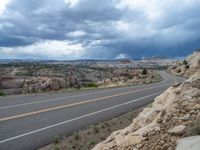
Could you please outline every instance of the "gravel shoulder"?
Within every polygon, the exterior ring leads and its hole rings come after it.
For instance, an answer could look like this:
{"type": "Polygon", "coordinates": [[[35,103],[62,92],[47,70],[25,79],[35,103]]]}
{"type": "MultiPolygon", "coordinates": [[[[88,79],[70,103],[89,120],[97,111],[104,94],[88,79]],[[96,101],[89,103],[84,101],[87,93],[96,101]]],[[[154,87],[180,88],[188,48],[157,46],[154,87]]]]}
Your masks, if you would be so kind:
{"type": "Polygon", "coordinates": [[[133,118],[134,118],[147,106],[143,106],[143,107],[133,110],[130,112],[123,114],[118,117],[114,118],[109,119],[111,120],[104,121],[100,123],[95,125],[91,125],[84,129],[77,132],[70,136],[66,137],[59,137],[55,135],[55,137],[54,142],[46,146],[39,149],[38,150],[83,150],[88,150],[94,147],[95,145],[103,140],[104,140],[113,132],[124,128],[130,124],[132,123],[133,118]]]}

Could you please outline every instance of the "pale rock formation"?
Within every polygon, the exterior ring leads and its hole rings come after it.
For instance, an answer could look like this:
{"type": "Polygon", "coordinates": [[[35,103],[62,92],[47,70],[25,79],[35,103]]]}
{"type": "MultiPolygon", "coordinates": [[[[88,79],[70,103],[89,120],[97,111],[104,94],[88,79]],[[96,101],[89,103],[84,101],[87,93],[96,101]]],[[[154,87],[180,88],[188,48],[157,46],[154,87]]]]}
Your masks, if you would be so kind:
{"type": "Polygon", "coordinates": [[[163,149],[169,150],[175,149],[177,142],[185,132],[187,126],[192,122],[189,120],[193,120],[197,119],[200,114],[200,71],[197,70],[196,73],[184,82],[171,87],[162,94],[156,98],[151,107],[146,108],[134,119],[132,124],[124,129],[117,131],[113,133],[104,141],[95,146],[92,150],[125,150],[123,149],[146,150],[152,149],[156,150],[163,149]]]}
{"type": "Polygon", "coordinates": [[[178,62],[172,63],[174,64],[170,67],[169,67],[168,71],[175,75],[185,76],[188,77],[192,75],[198,70],[200,69],[200,51],[195,51],[193,54],[186,58],[186,64],[183,63],[185,62],[178,62]]]}

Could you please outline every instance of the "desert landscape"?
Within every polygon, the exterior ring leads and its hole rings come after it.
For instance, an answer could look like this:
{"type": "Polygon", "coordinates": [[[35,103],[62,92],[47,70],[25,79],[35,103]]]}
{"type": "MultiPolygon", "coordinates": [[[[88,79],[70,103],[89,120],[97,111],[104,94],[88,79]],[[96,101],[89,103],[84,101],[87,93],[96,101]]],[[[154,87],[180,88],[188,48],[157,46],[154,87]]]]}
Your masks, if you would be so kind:
{"type": "Polygon", "coordinates": [[[200,150],[200,25],[200,13],[199,9],[200,1],[195,0],[73,0],[0,0],[0,150],[200,150]]]}
{"type": "Polygon", "coordinates": [[[0,76],[0,89],[5,95],[18,94],[38,93],[45,92],[66,90],[73,89],[93,88],[102,87],[111,87],[131,85],[138,84],[147,83],[151,83],[156,82],[161,80],[160,75],[156,73],[156,70],[165,69],[171,63],[177,61],[174,59],[150,58],[143,60],[137,61],[129,60],[123,59],[125,60],[101,61],[87,60],[81,61],[52,61],[45,61],[41,62],[37,61],[33,62],[27,61],[22,62],[18,61],[1,61],[0,67],[1,71],[0,76]]]}
{"type": "Polygon", "coordinates": [[[86,149],[99,150],[147,150],[151,149],[154,150],[188,150],[191,146],[198,147],[198,143],[200,131],[200,105],[199,100],[200,60],[200,52],[198,50],[184,60],[171,64],[167,71],[175,75],[187,77],[188,79],[182,83],[178,82],[168,89],[154,100],[154,102],[149,105],[116,118],[91,126],[68,137],[54,139],[54,143],[39,149],[40,150],[66,149],[73,149],[77,150],[82,148],[86,149]],[[184,68],[188,65],[184,71],[180,73],[177,68],[184,68]],[[101,138],[105,140],[94,146],[97,141],[101,141],[101,138]],[[123,127],[129,123],[131,124],[128,127],[123,127]],[[184,64],[186,60],[188,64],[184,64]],[[108,138],[105,137],[110,134],[108,138]],[[121,130],[113,131],[117,129],[121,130]]]}

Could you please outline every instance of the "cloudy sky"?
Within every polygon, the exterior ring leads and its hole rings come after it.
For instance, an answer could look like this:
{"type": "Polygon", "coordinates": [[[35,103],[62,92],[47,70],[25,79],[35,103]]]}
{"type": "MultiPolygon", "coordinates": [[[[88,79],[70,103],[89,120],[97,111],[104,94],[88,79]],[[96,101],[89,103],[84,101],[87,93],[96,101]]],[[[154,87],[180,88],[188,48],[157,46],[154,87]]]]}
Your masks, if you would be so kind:
{"type": "Polygon", "coordinates": [[[165,56],[175,57],[180,56],[184,56],[190,53],[195,49],[200,48],[200,0],[0,0],[0,58],[19,58],[54,59],[109,59],[130,57],[165,56]]]}

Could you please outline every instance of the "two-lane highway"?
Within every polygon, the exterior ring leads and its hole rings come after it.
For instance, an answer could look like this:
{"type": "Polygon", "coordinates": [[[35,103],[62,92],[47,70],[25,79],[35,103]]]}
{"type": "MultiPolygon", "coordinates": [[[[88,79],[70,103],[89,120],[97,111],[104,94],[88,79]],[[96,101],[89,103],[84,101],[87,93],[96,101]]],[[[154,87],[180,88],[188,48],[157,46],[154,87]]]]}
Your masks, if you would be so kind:
{"type": "Polygon", "coordinates": [[[161,82],[143,85],[106,89],[100,89],[88,91],[83,91],[67,93],[59,93],[13,96],[9,96],[0,98],[0,150],[33,150],[52,142],[55,136],[66,136],[89,125],[114,117],[147,104],[171,85],[178,80],[179,81],[183,79],[175,77],[164,72],[160,72],[163,78],[161,82]]]}

